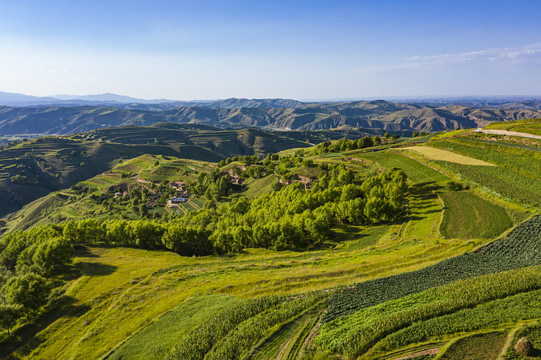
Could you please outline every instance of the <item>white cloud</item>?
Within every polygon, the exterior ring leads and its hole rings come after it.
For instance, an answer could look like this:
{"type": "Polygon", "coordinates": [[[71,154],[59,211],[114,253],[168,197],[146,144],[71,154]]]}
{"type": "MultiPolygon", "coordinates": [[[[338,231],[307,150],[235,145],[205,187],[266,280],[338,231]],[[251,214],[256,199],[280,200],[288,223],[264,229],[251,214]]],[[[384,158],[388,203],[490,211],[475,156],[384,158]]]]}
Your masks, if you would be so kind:
{"type": "Polygon", "coordinates": [[[487,63],[497,63],[518,64],[525,61],[541,59],[541,43],[532,44],[513,48],[495,48],[459,53],[455,53],[431,55],[423,55],[408,57],[402,63],[389,65],[381,65],[364,67],[356,71],[362,73],[383,72],[399,70],[419,70],[423,69],[449,65],[456,65],[474,63],[478,64],[487,63]]]}
{"type": "Polygon", "coordinates": [[[531,58],[533,56],[541,53],[541,42],[520,47],[512,48],[499,48],[485,49],[476,51],[451,54],[446,54],[427,56],[416,56],[405,59],[409,63],[442,64],[453,63],[465,63],[475,61],[495,61],[505,59],[514,59],[514,60],[531,58]]]}

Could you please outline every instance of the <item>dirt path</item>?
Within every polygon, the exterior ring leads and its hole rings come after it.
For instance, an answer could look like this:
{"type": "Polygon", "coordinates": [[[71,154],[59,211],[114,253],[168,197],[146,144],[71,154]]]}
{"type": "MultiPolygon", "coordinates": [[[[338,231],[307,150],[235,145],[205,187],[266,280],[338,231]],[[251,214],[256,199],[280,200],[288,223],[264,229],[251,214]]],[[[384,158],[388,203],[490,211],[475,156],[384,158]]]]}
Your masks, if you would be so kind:
{"type": "Polygon", "coordinates": [[[418,352],[401,357],[397,358],[392,359],[394,360],[402,360],[420,356],[423,355],[432,355],[436,354],[441,350],[438,348],[432,348],[434,349],[423,350],[425,351],[418,352]]]}
{"type": "Polygon", "coordinates": [[[541,135],[536,135],[518,132],[513,131],[501,130],[487,130],[483,129],[478,132],[489,134],[500,135],[504,135],[522,137],[538,139],[541,139],[541,135]]]}
{"type": "Polygon", "coordinates": [[[143,184],[151,184],[151,182],[147,180],[140,178],[139,175],[137,175],[131,178],[133,179],[137,182],[143,184]]]}

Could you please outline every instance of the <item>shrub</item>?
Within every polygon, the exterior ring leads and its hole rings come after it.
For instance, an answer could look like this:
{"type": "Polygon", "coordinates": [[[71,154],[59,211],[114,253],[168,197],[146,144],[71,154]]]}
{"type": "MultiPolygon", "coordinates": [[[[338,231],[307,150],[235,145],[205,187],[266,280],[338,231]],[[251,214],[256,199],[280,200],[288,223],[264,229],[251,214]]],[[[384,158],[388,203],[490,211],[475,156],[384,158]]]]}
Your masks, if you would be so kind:
{"type": "Polygon", "coordinates": [[[533,354],[534,349],[532,343],[525,337],[521,337],[514,346],[514,350],[519,354],[525,356],[529,356],[533,354]]]}

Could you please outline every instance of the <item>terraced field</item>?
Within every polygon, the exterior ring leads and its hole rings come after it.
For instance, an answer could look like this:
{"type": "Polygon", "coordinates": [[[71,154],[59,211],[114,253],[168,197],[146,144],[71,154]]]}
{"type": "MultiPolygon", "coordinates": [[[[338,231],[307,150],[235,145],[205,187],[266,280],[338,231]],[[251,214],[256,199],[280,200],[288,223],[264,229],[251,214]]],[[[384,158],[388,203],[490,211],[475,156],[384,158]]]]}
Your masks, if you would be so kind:
{"type": "Polygon", "coordinates": [[[444,192],[440,194],[445,206],[444,214],[440,229],[442,236],[449,238],[461,238],[465,239],[478,238],[494,238],[498,236],[508,229],[513,226],[513,222],[507,213],[505,209],[480,198],[468,192],[462,191],[455,191],[453,192],[444,192]]]}
{"type": "Polygon", "coordinates": [[[358,158],[369,161],[384,169],[391,169],[395,167],[402,169],[406,172],[408,179],[416,183],[423,183],[445,181],[449,181],[450,179],[436,170],[424,165],[417,161],[408,157],[391,152],[378,152],[374,153],[365,153],[351,154],[358,158]]]}
{"type": "Polygon", "coordinates": [[[241,301],[240,299],[233,296],[219,295],[204,295],[191,299],[168,312],[164,314],[121,344],[118,348],[114,349],[105,359],[151,359],[164,358],[177,343],[190,329],[199,325],[208,319],[210,316],[228,306],[232,305],[241,301]]]}
{"type": "Polygon", "coordinates": [[[450,360],[459,359],[471,359],[488,360],[497,359],[501,352],[507,340],[508,334],[507,330],[500,332],[493,332],[471,335],[463,338],[459,338],[456,342],[452,343],[446,351],[440,357],[440,359],[450,360]]]}
{"type": "Polygon", "coordinates": [[[516,121],[502,122],[496,122],[488,125],[483,129],[490,130],[503,130],[521,133],[534,135],[541,136],[541,119],[531,119],[527,120],[516,121]]]}
{"type": "Polygon", "coordinates": [[[541,179],[541,149],[532,148],[527,149],[504,143],[483,142],[468,138],[460,138],[430,143],[431,146],[452,151],[499,165],[494,167],[473,166],[441,161],[437,161],[439,166],[455,174],[465,181],[470,181],[487,191],[493,192],[506,199],[523,204],[529,204],[540,207],[541,191],[538,184],[541,179]]]}
{"type": "Polygon", "coordinates": [[[408,150],[413,151],[422,155],[430,160],[436,160],[456,163],[464,165],[491,166],[495,166],[496,165],[487,162],[455,153],[450,151],[424,146],[416,146],[412,147],[401,148],[403,150],[408,150]]]}

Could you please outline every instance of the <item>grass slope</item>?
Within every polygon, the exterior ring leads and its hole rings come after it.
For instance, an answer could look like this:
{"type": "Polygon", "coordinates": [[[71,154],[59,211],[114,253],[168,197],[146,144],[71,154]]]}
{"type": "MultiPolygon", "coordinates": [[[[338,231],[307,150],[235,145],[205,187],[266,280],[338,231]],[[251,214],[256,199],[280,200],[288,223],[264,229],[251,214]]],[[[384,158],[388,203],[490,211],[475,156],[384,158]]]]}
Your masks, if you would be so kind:
{"type": "Polygon", "coordinates": [[[125,359],[153,359],[164,358],[170,350],[174,347],[181,337],[193,328],[203,322],[210,317],[216,312],[227,306],[242,300],[231,296],[217,294],[215,295],[203,295],[187,301],[161,316],[130,338],[111,353],[106,359],[116,360],[125,359]]]}
{"type": "Polygon", "coordinates": [[[451,180],[446,176],[435,170],[415,160],[402,155],[397,154],[393,152],[377,152],[375,153],[366,153],[350,154],[361,159],[369,161],[376,164],[378,166],[386,169],[390,169],[395,167],[402,169],[406,172],[408,179],[416,183],[421,183],[445,181],[451,180]]]}
{"type": "Polygon", "coordinates": [[[541,119],[530,119],[526,120],[514,121],[509,121],[492,123],[485,127],[485,129],[492,130],[504,130],[523,133],[535,135],[541,135],[541,119]]]}
{"type": "Polygon", "coordinates": [[[505,209],[480,198],[470,193],[463,191],[457,191],[451,192],[447,191],[440,194],[445,206],[444,214],[440,229],[441,234],[447,238],[460,238],[464,239],[479,238],[495,238],[511,227],[513,223],[505,209]]]}
{"type": "Polygon", "coordinates": [[[267,131],[256,129],[239,129],[229,130],[189,125],[159,124],[152,127],[132,126],[101,129],[71,136],[50,136],[34,139],[0,149],[0,197],[4,200],[0,207],[0,217],[17,210],[24,205],[55,190],[66,188],[97,175],[112,168],[116,164],[118,159],[128,159],[147,154],[162,155],[202,161],[217,161],[237,155],[257,155],[261,157],[286,149],[310,146],[308,140],[323,141],[338,135],[330,132],[312,135],[301,132],[288,133],[267,131]]]}
{"type": "Polygon", "coordinates": [[[449,346],[449,348],[437,359],[446,360],[460,359],[469,360],[490,360],[497,359],[507,339],[508,333],[504,331],[502,332],[493,332],[473,335],[458,339],[458,340],[449,346]]]}
{"type": "MultiPolygon", "coordinates": [[[[198,333],[191,330],[210,321],[219,325],[220,315],[248,302],[241,299],[288,295],[282,301],[229,328],[211,343],[204,354],[215,359],[254,358],[304,359],[331,358],[313,344],[353,357],[363,354],[366,359],[392,358],[391,354],[411,354],[440,347],[450,340],[464,338],[446,347],[446,356],[469,356],[469,348],[499,348],[502,339],[482,336],[468,337],[480,331],[488,334],[541,318],[539,268],[531,265],[541,264],[540,252],[541,218],[535,217],[498,241],[491,241],[522,217],[510,216],[504,201],[497,204],[466,191],[442,191],[442,186],[453,178],[469,182],[476,194],[481,194],[467,169],[482,169],[508,175],[509,201],[520,201],[519,190],[511,190],[513,175],[534,183],[541,175],[536,146],[507,142],[495,143],[485,137],[456,137],[427,142],[436,153],[444,151],[495,164],[491,167],[440,162],[394,151],[359,151],[313,156],[315,163],[345,164],[360,175],[396,167],[404,168],[413,185],[409,199],[408,216],[392,224],[373,226],[338,226],[336,238],[327,240],[320,248],[302,252],[246,249],[244,253],[232,256],[187,258],[170,253],[121,248],[91,247],[76,250],[79,273],[66,278],[66,298],[59,308],[46,315],[47,320],[24,328],[15,328],[13,337],[0,332],[0,356],[66,359],[95,357],[130,358],[176,357],[172,347],[191,337],[197,343],[198,333]],[[319,295],[310,299],[305,292],[315,290],[319,295]],[[328,303],[319,301],[329,295],[328,303]]],[[[135,179],[121,177],[125,173],[137,173],[142,180],[173,179],[207,169],[208,163],[147,155],[124,163],[112,171],[88,180],[87,184],[101,191],[123,179],[135,183],[135,179]]],[[[245,196],[258,196],[267,191],[272,183],[270,177],[248,181],[245,196]]],[[[484,191],[493,195],[498,188],[485,173],[484,191]]],[[[72,216],[82,216],[77,206],[64,206],[61,211],[72,216]]],[[[29,211],[37,217],[45,211],[36,202],[29,211]]],[[[189,204],[190,209],[201,207],[202,203],[196,201],[189,204]]],[[[315,167],[304,175],[318,175],[315,167]]],[[[71,196],[65,191],[57,195],[71,196]]]]}

